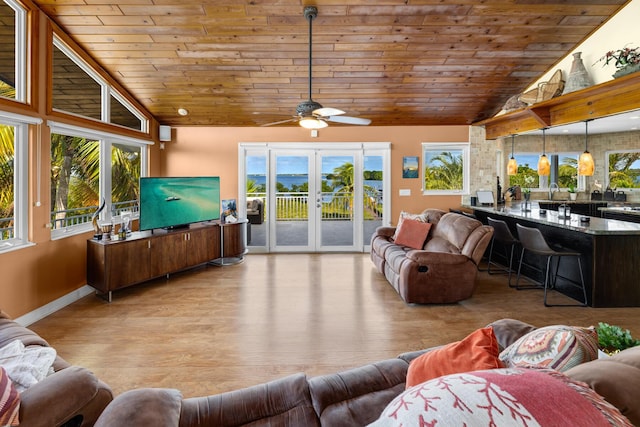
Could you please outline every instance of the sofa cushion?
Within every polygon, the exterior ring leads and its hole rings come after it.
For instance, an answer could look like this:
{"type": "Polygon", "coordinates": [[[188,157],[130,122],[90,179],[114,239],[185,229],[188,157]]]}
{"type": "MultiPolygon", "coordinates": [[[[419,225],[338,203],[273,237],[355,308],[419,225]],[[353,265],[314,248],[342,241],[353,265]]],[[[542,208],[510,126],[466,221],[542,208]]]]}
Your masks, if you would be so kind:
{"type": "Polygon", "coordinates": [[[523,336],[501,353],[499,358],[508,366],[538,366],[565,371],[579,364],[598,359],[598,341],[596,329],[592,327],[588,328],[574,327],[562,325],[554,325],[537,329],[523,336]]]}
{"type": "Polygon", "coordinates": [[[457,248],[459,254],[469,236],[475,229],[483,224],[478,220],[454,213],[447,213],[442,216],[439,221],[433,232],[433,238],[439,237],[449,242],[457,248]]]}
{"type": "Polygon", "coordinates": [[[398,230],[395,240],[396,244],[416,249],[422,249],[432,225],[426,222],[414,220],[409,218],[405,218],[398,230]]]}
{"type": "Polygon", "coordinates": [[[379,415],[388,403],[404,390],[404,386],[408,363],[400,359],[389,359],[338,373],[315,377],[308,380],[314,407],[320,419],[321,425],[336,427],[346,426],[362,426],[374,421],[379,415]]]}
{"type": "Polygon", "coordinates": [[[628,426],[632,425],[617,409],[584,384],[572,380],[561,373],[548,369],[510,368],[454,374],[433,379],[406,390],[387,406],[377,421],[370,425],[375,427],[444,425],[451,426],[529,426],[533,425],[602,426],[628,426]]]}
{"type": "Polygon", "coordinates": [[[571,378],[585,383],[612,404],[635,425],[640,426],[640,405],[638,405],[638,396],[640,396],[640,347],[634,347],[623,351],[609,358],[601,359],[579,365],[566,371],[565,374],[571,378]]]}
{"type": "Polygon", "coordinates": [[[0,366],[0,425],[5,426],[15,426],[19,425],[20,396],[4,368],[0,366]]]}
{"type": "Polygon", "coordinates": [[[410,364],[407,374],[406,383],[407,388],[441,376],[456,373],[479,370],[500,368],[504,366],[499,359],[499,350],[497,341],[492,328],[486,327],[475,331],[460,341],[448,344],[434,350],[427,352],[413,360],[410,364]]]}
{"type": "Polygon", "coordinates": [[[501,351],[502,351],[524,335],[536,329],[536,327],[527,323],[515,319],[505,318],[493,322],[488,325],[486,325],[492,328],[495,335],[501,351]]]}
{"type": "Polygon", "coordinates": [[[180,421],[181,425],[190,426],[202,425],[219,427],[248,425],[255,426],[320,426],[318,418],[312,404],[306,374],[299,373],[266,383],[225,393],[204,397],[184,399],[182,403],[182,415],[180,421]]]}

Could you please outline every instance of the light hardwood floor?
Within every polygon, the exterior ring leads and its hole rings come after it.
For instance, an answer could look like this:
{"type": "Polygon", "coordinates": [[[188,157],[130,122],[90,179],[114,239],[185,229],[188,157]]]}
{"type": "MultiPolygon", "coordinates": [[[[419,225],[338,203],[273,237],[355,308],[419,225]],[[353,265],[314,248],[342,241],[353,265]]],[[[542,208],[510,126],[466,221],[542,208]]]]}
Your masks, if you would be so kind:
{"type": "Polygon", "coordinates": [[[634,336],[640,336],[640,308],[610,309],[543,307],[541,290],[516,291],[507,287],[506,277],[480,272],[477,290],[472,298],[455,305],[426,306],[406,305],[381,275],[375,271],[368,254],[285,254],[265,255],[251,254],[240,264],[222,267],[206,266],[129,288],[115,293],[112,304],[90,295],[30,326],[42,336],[69,362],[89,368],[118,393],[137,387],[167,387],[180,389],[185,397],[213,394],[260,383],[301,371],[311,376],[339,371],[395,356],[403,352],[430,347],[462,338],[475,329],[500,318],[511,317],[540,326],[551,324],[591,325],[603,321],[629,328],[634,336]]]}

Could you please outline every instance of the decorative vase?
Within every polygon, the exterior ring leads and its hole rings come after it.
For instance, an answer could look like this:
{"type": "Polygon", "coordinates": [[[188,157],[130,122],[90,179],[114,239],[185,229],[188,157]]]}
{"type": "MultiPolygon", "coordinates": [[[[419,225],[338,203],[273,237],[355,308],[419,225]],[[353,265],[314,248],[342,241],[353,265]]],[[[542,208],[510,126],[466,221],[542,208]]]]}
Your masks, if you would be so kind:
{"type": "Polygon", "coordinates": [[[530,198],[531,194],[528,192],[524,192],[523,195],[524,201],[521,208],[523,212],[526,212],[531,211],[531,205],[530,198]]]}
{"type": "Polygon", "coordinates": [[[593,85],[593,82],[581,59],[581,52],[577,52],[573,54],[574,59],[562,94],[564,94],[589,87],[593,85]]]}
{"type": "Polygon", "coordinates": [[[613,78],[618,78],[635,72],[640,71],[640,63],[635,63],[637,64],[631,64],[619,69],[613,74],[613,78]]]}

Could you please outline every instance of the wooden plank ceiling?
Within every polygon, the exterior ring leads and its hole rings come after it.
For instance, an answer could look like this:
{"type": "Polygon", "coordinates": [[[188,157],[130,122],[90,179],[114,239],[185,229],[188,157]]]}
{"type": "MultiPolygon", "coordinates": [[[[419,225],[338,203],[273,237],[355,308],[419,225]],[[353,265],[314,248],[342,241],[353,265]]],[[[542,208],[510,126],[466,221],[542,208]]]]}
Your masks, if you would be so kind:
{"type": "Polygon", "coordinates": [[[351,116],[371,118],[373,125],[450,125],[469,124],[495,115],[510,96],[518,94],[624,5],[625,0],[379,0],[319,0],[314,3],[296,0],[205,0],[201,2],[170,0],[36,0],[37,4],[153,114],[164,125],[258,126],[292,117],[298,104],[308,98],[308,22],[302,14],[306,4],[318,6],[318,17],[313,22],[313,99],[326,107],[337,107],[351,116]],[[178,107],[190,112],[185,118],[177,114],[178,107]]]}

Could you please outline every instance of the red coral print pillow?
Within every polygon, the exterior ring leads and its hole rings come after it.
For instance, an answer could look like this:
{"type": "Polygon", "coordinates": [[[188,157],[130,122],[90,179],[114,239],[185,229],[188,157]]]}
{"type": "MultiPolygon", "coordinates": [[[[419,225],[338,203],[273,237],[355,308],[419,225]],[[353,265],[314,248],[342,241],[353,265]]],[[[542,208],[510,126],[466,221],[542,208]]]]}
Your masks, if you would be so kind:
{"type": "Polygon", "coordinates": [[[560,425],[588,427],[603,426],[633,426],[616,408],[582,383],[576,382],[559,372],[544,368],[505,368],[448,375],[431,380],[406,390],[387,406],[378,420],[370,425],[376,427],[449,426],[529,426],[556,426],[560,425]]]}

